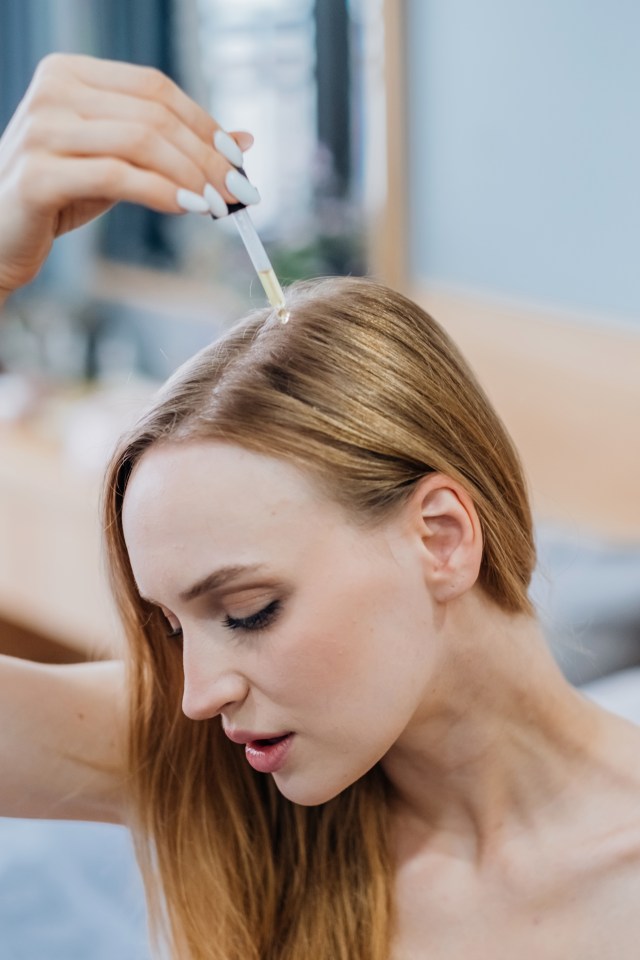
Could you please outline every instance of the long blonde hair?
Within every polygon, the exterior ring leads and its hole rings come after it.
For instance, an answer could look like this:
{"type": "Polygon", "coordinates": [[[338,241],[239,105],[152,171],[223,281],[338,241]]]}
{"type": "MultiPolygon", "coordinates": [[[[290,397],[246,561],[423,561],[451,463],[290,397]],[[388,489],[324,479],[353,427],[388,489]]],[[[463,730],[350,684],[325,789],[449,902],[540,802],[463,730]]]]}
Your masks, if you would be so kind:
{"type": "Polygon", "coordinates": [[[364,522],[378,522],[404,501],[419,478],[434,470],[456,479],[472,497],[482,524],[484,551],[479,584],[503,610],[532,615],[527,590],[535,559],[530,510],[520,462],[507,433],[468,366],[444,331],[414,303],[374,281],[351,278],[305,282],[288,291],[289,324],[282,324],[270,310],[259,310],[182,366],[166,384],[152,408],[122,442],[110,465],[105,488],[105,529],[112,581],[129,639],[131,823],[156,935],[166,932],[175,958],[194,960],[388,960],[392,925],[392,866],[387,835],[388,786],[378,766],[330,802],[319,807],[298,807],[281,796],[270,778],[252,771],[238,747],[225,738],[218,720],[191,722],[181,712],[182,672],[179,650],[168,642],[160,613],[137,594],[120,522],[123,500],[132,468],[152,443],[214,437],[289,461],[312,473],[329,495],[364,522]]]}

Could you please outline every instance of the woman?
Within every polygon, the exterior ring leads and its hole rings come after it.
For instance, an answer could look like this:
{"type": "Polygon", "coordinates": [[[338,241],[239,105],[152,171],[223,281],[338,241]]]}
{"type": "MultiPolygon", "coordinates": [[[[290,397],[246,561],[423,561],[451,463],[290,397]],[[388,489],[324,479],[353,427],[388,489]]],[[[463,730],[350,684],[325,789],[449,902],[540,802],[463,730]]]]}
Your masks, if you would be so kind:
{"type": "Polygon", "coordinates": [[[26,793],[32,815],[106,819],[132,826],[155,923],[167,915],[174,957],[270,960],[411,960],[424,957],[636,958],[639,929],[635,893],[640,887],[639,730],[586,701],[566,683],[547,650],[526,594],[535,554],[523,473],[506,432],[459,353],[436,323],[408,300],[370,280],[338,279],[304,284],[288,292],[289,324],[261,310],[181,367],[113,457],[105,488],[105,530],[114,589],[130,639],[126,682],[119,663],[51,669],[2,659],[3,758],[0,812],[12,814],[26,793]]]}

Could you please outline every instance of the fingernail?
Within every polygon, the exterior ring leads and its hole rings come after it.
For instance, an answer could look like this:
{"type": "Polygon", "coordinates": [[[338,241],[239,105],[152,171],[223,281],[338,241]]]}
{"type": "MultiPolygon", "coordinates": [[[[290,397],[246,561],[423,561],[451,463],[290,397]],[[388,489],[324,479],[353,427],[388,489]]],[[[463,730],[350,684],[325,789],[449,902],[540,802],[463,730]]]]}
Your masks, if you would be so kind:
{"type": "Polygon", "coordinates": [[[237,167],[243,166],[243,154],[239,147],[233,138],[228,135],[225,131],[218,129],[213,136],[214,147],[231,163],[237,167]]]}
{"type": "Polygon", "coordinates": [[[176,201],[182,209],[189,212],[200,213],[209,212],[209,205],[206,199],[201,195],[186,189],[181,188],[177,190],[176,201]]]}
{"type": "Polygon", "coordinates": [[[204,191],[204,197],[208,204],[210,212],[217,218],[228,216],[228,206],[219,192],[210,184],[206,184],[204,191]]]}
{"type": "Polygon", "coordinates": [[[225,179],[226,186],[230,193],[237,198],[240,202],[248,205],[258,203],[260,199],[260,195],[258,191],[248,180],[245,176],[235,169],[227,172],[225,179]]]}

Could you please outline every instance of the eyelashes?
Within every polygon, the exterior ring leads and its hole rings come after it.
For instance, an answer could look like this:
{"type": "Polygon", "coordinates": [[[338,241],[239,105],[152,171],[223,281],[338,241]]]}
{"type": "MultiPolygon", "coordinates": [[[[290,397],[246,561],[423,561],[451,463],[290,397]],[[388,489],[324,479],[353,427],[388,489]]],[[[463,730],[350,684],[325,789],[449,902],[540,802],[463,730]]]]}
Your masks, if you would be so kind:
{"type": "Polygon", "coordinates": [[[281,604],[280,600],[274,600],[263,609],[245,618],[234,618],[228,615],[224,619],[223,623],[226,628],[230,630],[236,630],[257,631],[265,629],[275,620],[280,610],[281,604]]]}
{"type": "MultiPolygon", "coordinates": [[[[274,600],[261,610],[247,617],[241,618],[235,618],[229,615],[225,616],[222,622],[224,627],[229,630],[236,631],[258,632],[267,628],[274,622],[281,609],[281,600],[274,600]]],[[[175,627],[167,620],[166,624],[167,628],[166,634],[169,639],[182,640],[182,629],[179,625],[175,627]]]]}
{"type": "Polygon", "coordinates": [[[182,636],[182,629],[179,623],[174,624],[164,608],[156,607],[156,610],[159,615],[161,623],[164,629],[164,633],[168,639],[177,640],[181,640],[182,636]]]}

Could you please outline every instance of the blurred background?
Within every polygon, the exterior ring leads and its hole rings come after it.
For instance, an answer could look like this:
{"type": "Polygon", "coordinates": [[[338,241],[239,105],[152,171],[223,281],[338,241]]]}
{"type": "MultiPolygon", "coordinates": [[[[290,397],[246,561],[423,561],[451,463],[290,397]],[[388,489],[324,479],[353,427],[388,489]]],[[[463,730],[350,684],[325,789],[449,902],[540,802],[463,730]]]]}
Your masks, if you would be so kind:
{"type": "MultiPolygon", "coordinates": [[[[257,138],[245,165],[264,198],[252,214],[282,282],[324,274],[374,274],[422,303],[451,333],[472,363],[521,450],[533,496],[540,561],[531,591],[550,643],[568,677],[602,702],[640,720],[640,281],[637,260],[640,247],[640,127],[638,115],[640,7],[631,0],[512,3],[505,0],[71,0],[4,0],[0,10],[0,130],[8,123],[41,57],[51,51],[72,51],[157,66],[169,74],[228,129],[249,129],[257,138]]],[[[102,470],[115,439],[174,368],[265,296],[231,224],[198,217],[168,217],[123,204],[89,226],[59,240],[38,279],[7,302],[0,323],[0,651],[54,663],[119,655],[122,643],[101,567],[98,502],[102,470]]],[[[118,828],[0,822],[0,960],[19,956],[141,958],[144,954],[144,912],[126,838],[118,828]],[[62,863],[68,863],[68,884],[59,882],[62,863]]]]}

